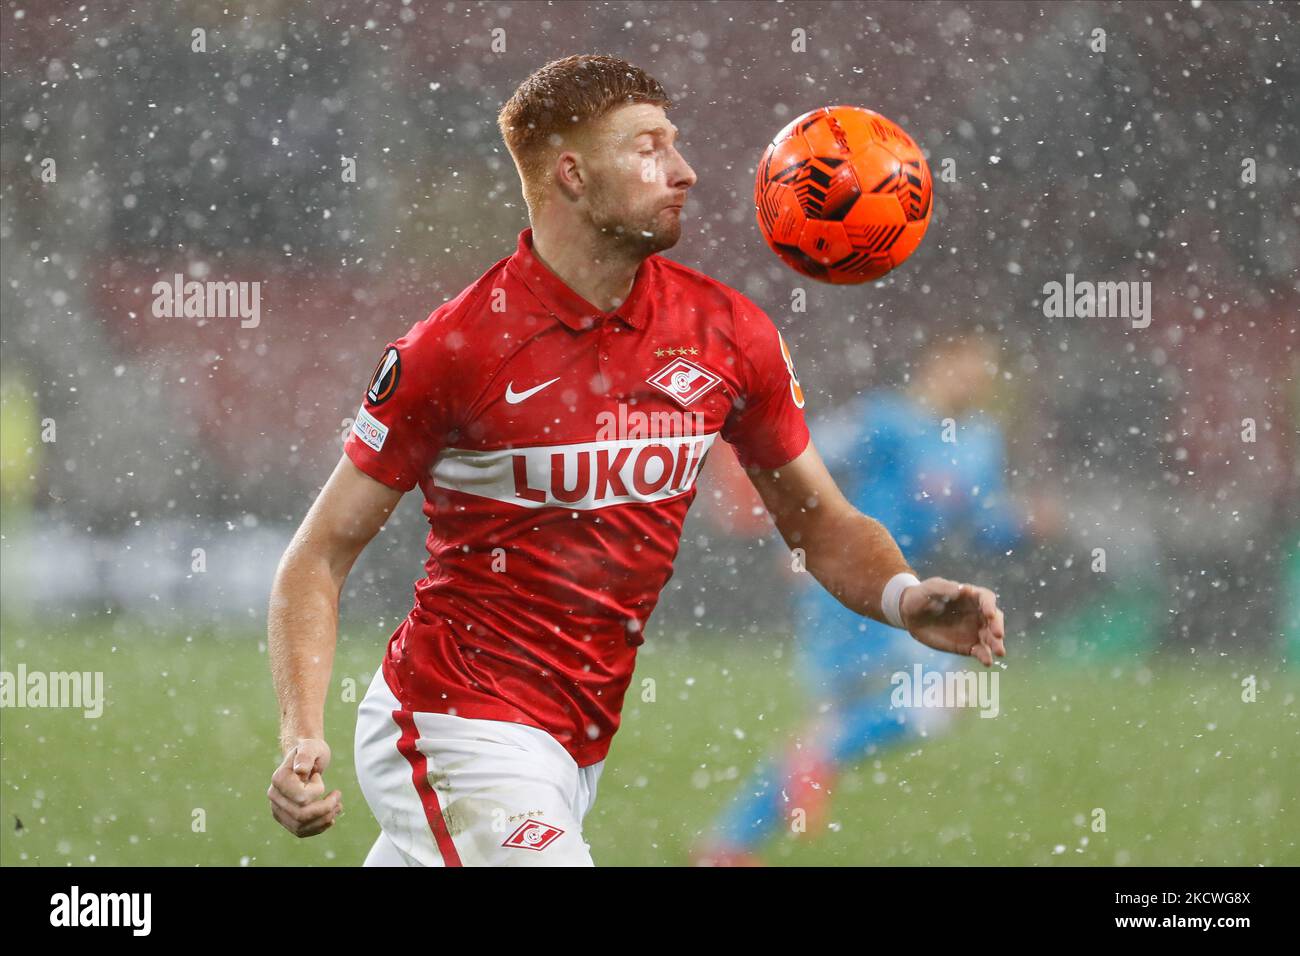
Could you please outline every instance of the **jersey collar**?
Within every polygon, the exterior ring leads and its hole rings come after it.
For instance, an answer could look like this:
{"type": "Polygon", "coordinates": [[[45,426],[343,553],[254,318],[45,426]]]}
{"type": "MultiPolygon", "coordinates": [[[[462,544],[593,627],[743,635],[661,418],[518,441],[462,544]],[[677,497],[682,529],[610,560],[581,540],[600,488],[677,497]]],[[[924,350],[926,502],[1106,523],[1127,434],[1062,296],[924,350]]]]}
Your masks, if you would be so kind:
{"type": "Polygon", "coordinates": [[[582,331],[597,327],[609,316],[616,316],[630,326],[639,330],[645,327],[648,316],[648,289],[650,268],[647,261],[641,264],[628,297],[623,304],[607,313],[603,313],[569,287],[534,255],[532,248],[532,230],[530,226],[519,234],[518,246],[508,265],[516,275],[554,317],[573,330],[582,331]]]}

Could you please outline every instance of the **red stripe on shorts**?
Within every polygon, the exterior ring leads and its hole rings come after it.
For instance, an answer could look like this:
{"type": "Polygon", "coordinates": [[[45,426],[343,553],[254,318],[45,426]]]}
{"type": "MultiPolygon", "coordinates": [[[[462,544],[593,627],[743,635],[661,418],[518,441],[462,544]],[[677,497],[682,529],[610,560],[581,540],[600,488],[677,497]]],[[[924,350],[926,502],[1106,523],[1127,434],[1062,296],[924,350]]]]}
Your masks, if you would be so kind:
{"type": "Polygon", "coordinates": [[[429,825],[446,866],[459,867],[463,865],[447,828],[436,793],[429,782],[426,756],[416,746],[418,731],[411,711],[395,710],[392,715],[402,733],[396,748],[411,764],[413,782],[419,796],[429,825]]]}

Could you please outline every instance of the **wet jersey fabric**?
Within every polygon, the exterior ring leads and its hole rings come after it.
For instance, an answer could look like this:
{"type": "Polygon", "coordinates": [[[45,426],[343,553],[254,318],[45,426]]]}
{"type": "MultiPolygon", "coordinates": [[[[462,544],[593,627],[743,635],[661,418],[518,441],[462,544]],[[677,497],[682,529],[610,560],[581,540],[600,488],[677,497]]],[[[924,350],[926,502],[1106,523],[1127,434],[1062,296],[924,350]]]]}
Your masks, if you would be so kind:
{"type": "Polygon", "coordinates": [[[790,352],[769,318],[750,300],[719,282],[655,254],[642,262],[626,302],[603,314],[570,289],[535,256],[528,229],[520,234],[516,252],[384,349],[344,448],[351,461],[367,475],[397,490],[420,488],[430,526],[424,577],[416,585],[414,609],[388,642],[384,675],[404,709],[517,722],[545,729],[584,767],[605,758],[648,620],[670,575],[704,458],[717,437],[730,443],[745,466],[774,469],[802,454],[810,439],[790,352]]]}

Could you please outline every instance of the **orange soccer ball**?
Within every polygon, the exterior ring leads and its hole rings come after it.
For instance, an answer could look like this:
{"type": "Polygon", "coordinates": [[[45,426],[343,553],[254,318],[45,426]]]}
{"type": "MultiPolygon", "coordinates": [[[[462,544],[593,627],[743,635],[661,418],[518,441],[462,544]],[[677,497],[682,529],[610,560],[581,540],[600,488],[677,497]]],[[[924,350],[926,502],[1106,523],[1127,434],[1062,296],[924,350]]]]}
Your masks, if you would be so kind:
{"type": "Polygon", "coordinates": [[[849,106],[819,107],[797,118],[779,132],[762,155],[756,178],[755,197],[759,227],[770,248],[793,269],[816,280],[839,284],[855,284],[878,279],[905,261],[918,246],[928,227],[932,210],[932,182],[929,167],[917,143],[895,123],[870,110],[849,106]]]}

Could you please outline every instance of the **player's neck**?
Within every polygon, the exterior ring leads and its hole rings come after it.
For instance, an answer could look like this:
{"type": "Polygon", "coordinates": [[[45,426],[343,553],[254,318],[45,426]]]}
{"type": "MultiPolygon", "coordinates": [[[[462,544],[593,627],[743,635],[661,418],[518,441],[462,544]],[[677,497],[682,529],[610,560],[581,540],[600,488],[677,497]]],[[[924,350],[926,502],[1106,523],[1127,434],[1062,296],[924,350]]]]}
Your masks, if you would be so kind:
{"type": "Polygon", "coordinates": [[[620,252],[609,243],[602,243],[594,236],[577,238],[540,221],[533,224],[532,243],[534,256],[582,298],[604,312],[617,308],[630,294],[639,267],[644,258],[620,252]]]}

